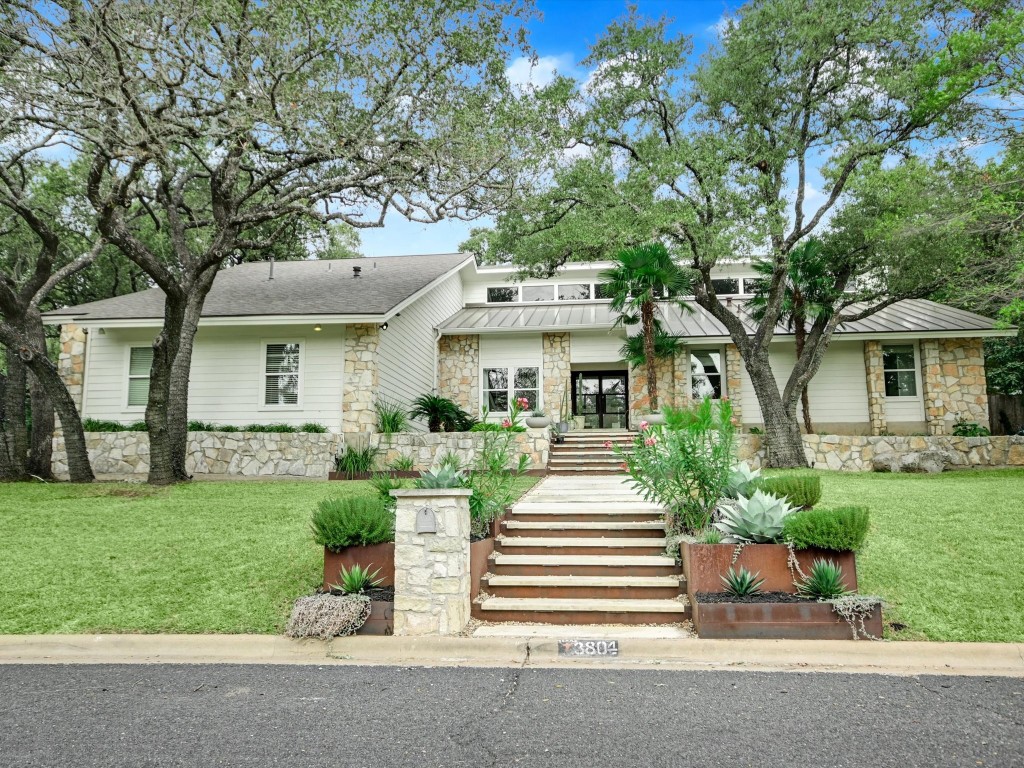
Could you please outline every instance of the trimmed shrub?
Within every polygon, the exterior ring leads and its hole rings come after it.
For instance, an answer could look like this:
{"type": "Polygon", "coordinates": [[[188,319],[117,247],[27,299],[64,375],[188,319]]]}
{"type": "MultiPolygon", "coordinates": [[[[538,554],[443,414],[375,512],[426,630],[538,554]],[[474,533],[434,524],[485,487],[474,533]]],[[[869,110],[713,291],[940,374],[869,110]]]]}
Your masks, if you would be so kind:
{"type": "Polygon", "coordinates": [[[298,432],[305,433],[311,433],[322,434],[328,431],[326,426],[315,422],[305,422],[298,427],[298,432]]]}
{"type": "Polygon", "coordinates": [[[834,509],[809,509],[796,512],[785,519],[783,525],[783,538],[798,549],[817,548],[835,551],[859,551],[863,546],[868,532],[870,521],[869,510],[864,507],[851,506],[834,509]]]}
{"type": "Polygon", "coordinates": [[[822,494],[821,481],[819,477],[814,475],[784,475],[761,478],[759,488],[765,492],[778,497],[785,497],[794,507],[807,508],[815,506],[820,500],[822,494]]]}
{"type": "Polygon", "coordinates": [[[123,424],[116,421],[87,418],[82,420],[83,432],[109,432],[132,431],[146,431],[146,425],[144,421],[139,421],[128,424],[123,424]]]}
{"type": "Polygon", "coordinates": [[[355,497],[331,498],[321,501],[312,516],[311,525],[315,543],[334,551],[350,546],[367,546],[394,541],[394,512],[377,496],[356,496],[355,497]]]}

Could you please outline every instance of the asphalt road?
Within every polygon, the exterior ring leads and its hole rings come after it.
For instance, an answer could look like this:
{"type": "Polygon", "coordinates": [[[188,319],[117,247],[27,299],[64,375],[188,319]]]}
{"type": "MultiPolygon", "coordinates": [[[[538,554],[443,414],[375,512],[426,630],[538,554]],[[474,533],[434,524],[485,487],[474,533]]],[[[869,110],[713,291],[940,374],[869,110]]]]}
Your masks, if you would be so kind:
{"type": "Polygon", "coordinates": [[[865,675],[576,669],[423,669],[384,667],[102,665],[98,666],[11,666],[0,666],[0,766],[133,766],[378,766],[383,767],[588,766],[1024,766],[1024,680],[1006,678],[928,677],[911,678],[865,675]]]}

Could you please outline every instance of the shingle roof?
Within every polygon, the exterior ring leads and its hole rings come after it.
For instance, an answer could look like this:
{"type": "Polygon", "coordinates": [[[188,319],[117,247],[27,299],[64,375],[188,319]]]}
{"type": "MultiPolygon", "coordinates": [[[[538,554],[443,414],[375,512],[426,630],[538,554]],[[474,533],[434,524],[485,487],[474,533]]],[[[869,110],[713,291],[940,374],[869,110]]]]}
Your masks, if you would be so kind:
{"type": "MultiPolygon", "coordinates": [[[[218,275],[204,305],[202,317],[231,317],[297,315],[383,315],[435,280],[472,259],[469,254],[456,254],[278,262],[274,264],[272,281],[269,262],[246,263],[222,270],[218,275]],[[361,277],[353,278],[354,266],[361,267],[361,277]]],[[[80,320],[121,320],[162,318],[165,298],[161,290],[155,288],[144,291],[48,312],[48,316],[72,316],[80,320]]]]}
{"type": "MultiPolygon", "coordinates": [[[[616,315],[607,303],[579,304],[538,303],[497,306],[473,306],[465,308],[440,324],[439,329],[445,334],[491,332],[523,330],[548,331],[563,329],[607,329],[613,325],[616,315]]],[[[984,332],[999,332],[994,321],[980,315],[922,299],[899,301],[862,320],[841,324],[837,330],[837,334],[879,334],[939,332],[957,333],[984,332]]],[[[662,325],[671,335],[683,338],[716,338],[729,336],[727,329],[705,309],[691,303],[692,311],[685,311],[673,304],[661,304],[662,325]]],[[[731,304],[751,333],[755,326],[745,311],[745,302],[735,301],[731,304]]],[[[792,331],[780,325],[776,330],[776,336],[792,335],[792,331]]]]}

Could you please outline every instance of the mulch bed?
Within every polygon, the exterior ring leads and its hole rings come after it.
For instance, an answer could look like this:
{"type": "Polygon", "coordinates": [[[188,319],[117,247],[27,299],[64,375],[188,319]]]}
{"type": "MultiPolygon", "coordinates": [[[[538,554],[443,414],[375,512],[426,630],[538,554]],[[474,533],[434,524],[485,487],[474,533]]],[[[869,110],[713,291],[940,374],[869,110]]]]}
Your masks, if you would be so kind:
{"type": "Polygon", "coordinates": [[[697,602],[707,603],[799,603],[808,602],[811,600],[791,593],[779,592],[768,592],[739,597],[726,593],[713,593],[701,592],[696,595],[697,602]]]}
{"type": "MultiPolygon", "coordinates": [[[[394,602],[394,587],[389,586],[387,587],[380,587],[369,589],[362,593],[372,601],[394,602]]],[[[342,591],[333,589],[329,591],[333,595],[342,595],[342,591]]]]}

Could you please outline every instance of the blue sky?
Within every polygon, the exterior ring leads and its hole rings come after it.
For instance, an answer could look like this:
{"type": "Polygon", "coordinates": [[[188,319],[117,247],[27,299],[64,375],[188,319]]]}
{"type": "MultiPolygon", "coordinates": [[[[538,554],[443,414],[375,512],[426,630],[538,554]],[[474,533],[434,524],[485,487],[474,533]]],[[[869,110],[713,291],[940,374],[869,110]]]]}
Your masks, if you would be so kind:
{"type": "MultiPolygon", "coordinates": [[[[530,24],[530,42],[541,60],[538,70],[557,68],[563,72],[573,72],[576,64],[587,55],[589,45],[595,41],[611,21],[625,15],[628,3],[624,0],[536,0],[537,8],[544,16],[530,24]]],[[[450,221],[429,225],[413,224],[397,216],[391,216],[383,228],[361,231],[362,252],[370,256],[454,252],[473,227],[486,225],[486,221],[470,222],[450,221]]],[[[674,20],[672,28],[693,37],[696,56],[716,37],[714,27],[726,10],[736,5],[720,0],[633,0],[643,15],[651,17],[667,16],[674,20]]],[[[515,73],[517,62],[510,62],[515,73]]]]}

